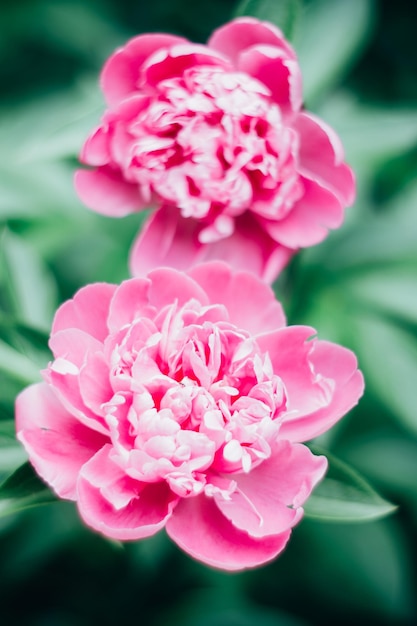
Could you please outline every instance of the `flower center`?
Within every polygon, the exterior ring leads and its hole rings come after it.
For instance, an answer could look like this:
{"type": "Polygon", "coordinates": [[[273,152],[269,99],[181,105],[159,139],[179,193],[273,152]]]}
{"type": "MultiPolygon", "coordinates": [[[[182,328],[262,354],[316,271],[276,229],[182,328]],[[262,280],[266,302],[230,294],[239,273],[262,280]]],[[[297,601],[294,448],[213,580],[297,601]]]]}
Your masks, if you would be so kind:
{"type": "Polygon", "coordinates": [[[286,407],[286,393],[281,379],[273,373],[268,354],[262,354],[255,340],[245,332],[224,320],[224,309],[220,306],[203,307],[195,300],[181,307],[169,305],[152,320],[142,318],[119,333],[109,346],[112,366],[110,374],[115,396],[104,406],[114,448],[114,459],[131,478],[146,482],[167,481],[173,491],[182,496],[196,495],[206,488],[213,491],[213,481],[207,482],[207,473],[217,477],[249,470],[270,455],[270,442],[277,434],[282,414],[286,407]]]}
{"type": "Polygon", "coordinates": [[[192,217],[202,220],[205,226],[200,236],[202,242],[214,241],[229,235],[234,231],[234,218],[250,208],[260,216],[270,219],[282,219],[302,192],[296,168],[298,146],[296,133],[283,123],[279,106],[272,102],[268,88],[247,74],[239,72],[226,72],[220,68],[202,66],[186,70],[182,76],[164,80],[158,84],[157,91],[150,94],[148,104],[128,125],[127,131],[129,150],[123,150],[123,161],[120,165],[127,179],[138,184],[161,201],[179,207],[184,217],[192,217]]]}

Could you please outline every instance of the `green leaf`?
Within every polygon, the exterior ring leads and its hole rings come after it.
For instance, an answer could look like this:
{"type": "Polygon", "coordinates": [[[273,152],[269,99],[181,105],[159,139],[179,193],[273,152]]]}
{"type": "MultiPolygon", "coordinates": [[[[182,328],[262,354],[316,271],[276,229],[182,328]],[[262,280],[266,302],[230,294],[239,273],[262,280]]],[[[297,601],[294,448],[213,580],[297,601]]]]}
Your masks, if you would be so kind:
{"type": "Polygon", "coordinates": [[[385,268],[382,272],[380,268],[358,273],[346,282],[345,287],[348,297],[366,307],[374,312],[381,312],[399,317],[406,321],[417,324],[417,274],[416,267],[400,267],[395,266],[385,268]]]}
{"type": "Polygon", "coordinates": [[[29,244],[5,229],[2,236],[1,241],[2,251],[1,268],[3,276],[0,275],[0,279],[6,286],[9,298],[16,314],[22,321],[39,328],[49,328],[57,303],[57,290],[55,282],[51,274],[45,266],[43,262],[29,244]]]}
{"type": "Polygon", "coordinates": [[[417,111],[411,108],[377,107],[367,103],[358,102],[356,98],[349,92],[339,92],[332,97],[327,99],[320,108],[319,114],[332,126],[336,129],[342,140],[348,161],[357,169],[362,168],[370,169],[374,173],[375,165],[401,155],[415,147],[417,140],[417,111]]]}
{"type": "Polygon", "coordinates": [[[24,509],[56,501],[56,497],[41,479],[37,475],[28,461],[22,465],[0,485],[0,516],[9,515],[24,509]]]}
{"type": "Polygon", "coordinates": [[[295,46],[303,74],[304,95],[305,99],[309,104],[313,101],[324,97],[329,89],[340,82],[357,57],[365,43],[370,29],[373,3],[369,0],[316,0],[311,2],[302,15],[296,37],[295,46]]]}
{"type": "Polygon", "coordinates": [[[261,20],[265,20],[274,24],[280,28],[288,39],[293,38],[298,18],[301,12],[301,0],[244,0],[239,4],[235,13],[236,17],[241,16],[253,16],[261,20]]]}
{"type": "Polygon", "coordinates": [[[395,511],[396,507],[381,497],[369,484],[364,478],[349,466],[333,456],[312,446],[313,453],[325,454],[329,461],[329,469],[324,479],[314,490],[305,505],[305,513],[308,517],[322,521],[333,522],[366,522],[385,516],[395,511]]]}
{"type": "Polygon", "coordinates": [[[0,374],[2,373],[13,381],[25,384],[30,384],[40,380],[40,371],[30,358],[20,353],[0,339],[0,374]]]}
{"type": "Polygon", "coordinates": [[[351,319],[356,341],[356,351],[368,385],[376,396],[387,406],[400,424],[415,435],[417,431],[417,411],[416,394],[417,372],[417,338],[411,333],[404,330],[390,321],[379,316],[370,314],[364,314],[351,319]]]}

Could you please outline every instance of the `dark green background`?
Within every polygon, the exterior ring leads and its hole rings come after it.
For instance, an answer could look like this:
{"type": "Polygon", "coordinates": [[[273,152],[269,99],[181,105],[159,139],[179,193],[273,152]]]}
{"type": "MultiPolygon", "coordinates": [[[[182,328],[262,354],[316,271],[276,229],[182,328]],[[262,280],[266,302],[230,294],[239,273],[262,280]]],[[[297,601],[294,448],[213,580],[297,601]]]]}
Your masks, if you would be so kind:
{"type": "MultiPolygon", "coordinates": [[[[325,524],[306,519],[296,528],[286,552],[272,564],[258,570],[232,575],[217,572],[194,562],[172,545],[163,533],[150,540],[119,546],[101,538],[82,526],[71,503],[59,503],[0,517],[0,622],[6,626],[71,626],[125,624],[153,626],[298,626],[309,624],[412,626],[416,623],[417,423],[417,6],[407,1],[313,0],[302,4],[293,40],[304,71],[306,105],[338,129],[358,178],[358,198],[341,229],[322,244],[297,256],[275,286],[278,295],[284,302],[290,322],[316,325],[320,337],[341,342],[357,352],[368,386],[360,405],[319,442],[362,472],[382,494],[400,507],[394,516],[365,524],[325,524]]],[[[26,459],[13,437],[13,400],[16,393],[37,376],[50,357],[43,347],[55,307],[82,285],[98,280],[119,281],[127,276],[127,251],[141,221],[140,214],[116,221],[89,212],[78,202],[71,184],[78,150],[104,107],[96,80],[102,63],[115,47],[138,32],[165,30],[204,42],[212,30],[230,18],[238,3],[231,0],[89,0],[81,1],[15,0],[0,4],[0,228],[0,474],[6,476],[26,459]]]]}

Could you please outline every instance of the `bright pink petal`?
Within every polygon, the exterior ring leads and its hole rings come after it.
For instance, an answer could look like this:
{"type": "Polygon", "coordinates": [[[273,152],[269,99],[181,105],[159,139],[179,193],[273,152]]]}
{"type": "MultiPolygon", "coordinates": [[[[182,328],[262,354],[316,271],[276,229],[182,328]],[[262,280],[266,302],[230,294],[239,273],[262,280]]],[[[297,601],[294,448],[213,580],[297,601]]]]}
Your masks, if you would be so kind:
{"type": "Polygon", "coordinates": [[[103,346],[101,342],[89,334],[77,328],[70,328],[53,334],[50,339],[49,345],[55,357],[67,360],[79,368],[85,361],[87,354],[91,352],[96,352],[102,350],[103,346]]]}
{"type": "Polygon", "coordinates": [[[109,365],[106,360],[102,352],[90,353],[86,356],[84,365],[81,369],[79,376],[79,384],[80,394],[84,405],[90,409],[95,414],[100,416],[103,412],[102,405],[110,401],[114,394],[110,381],[109,365]]]}
{"type": "Polygon", "coordinates": [[[308,179],[303,179],[304,193],[284,219],[277,221],[268,220],[260,218],[260,222],[271,237],[278,242],[293,249],[309,246],[319,243],[326,237],[329,228],[335,228],[341,225],[344,215],[344,208],[339,200],[331,191],[308,179]]]}
{"type": "Polygon", "coordinates": [[[325,432],[351,409],[356,405],[364,390],[364,382],[362,373],[357,369],[357,360],[353,352],[339,345],[324,341],[316,341],[310,357],[315,372],[333,382],[333,392],[329,403],[308,414],[300,414],[284,421],[280,429],[280,437],[286,438],[293,441],[307,441],[325,432]]]}
{"type": "Polygon", "coordinates": [[[222,262],[213,262],[197,266],[189,271],[189,275],[202,287],[207,294],[211,303],[224,304],[228,311],[231,323],[254,334],[276,329],[285,325],[285,317],[280,303],[276,300],[272,289],[255,276],[245,272],[232,272],[229,266],[222,262]]]}
{"type": "Polygon", "coordinates": [[[202,244],[197,237],[203,226],[196,220],[182,217],[177,208],[164,206],[152,215],[136,240],[131,251],[130,266],[132,274],[138,276],[145,276],[154,268],[162,266],[170,266],[183,271],[202,262],[219,259],[225,261],[234,269],[252,272],[267,282],[272,282],[288,262],[292,254],[291,250],[274,242],[248,212],[236,219],[235,232],[231,236],[210,244],[202,244]]]}
{"type": "Polygon", "coordinates": [[[130,265],[131,273],[135,276],[146,277],[151,270],[163,266],[168,266],[180,270],[184,270],[197,262],[200,255],[201,246],[197,239],[197,234],[200,227],[195,220],[181,217],[179,210],[174,207],[164,206],[156,211],[146,222],[132,248],[130,258],[130,265]]]}
{"type": "Polygon", "coordinates": [[[80,515],[89,526],[109,537],[120,540],[133,540],[150,536],[161,530],[171,515],[177,499],[165,482],[149,484],[143,484],[123,476],[119,469],[110,458],[111,446],[109,446],[94,457],[82,468],[77,486],[78,504],[80,515]]]}
{"type": "Polygon", "coordinates": [[[174,269],[170,268],[160,268],[149,273],[149,279],[151,280],[150,297],[150,302],[155,306],[157,310],[161,310],[166,305],[173,304],[175,301],[180,306],[193,299],[197,300],[200,304],[205,305],[209,304],[207,296],[204,290],[193,280],[185,274],[174,269]]]}
{"type": "Polygon", "coordinates": [[[234,476],[239,488],[227,500],[219,496],[215,496],[216,505],[235,527],[246,532],[253,537],[264,537],[281,533],[287,531],[301,519],[303,512],[301,507],[310,494],[313,488],[323,476],[327,467],[327,459],[314,456],[307,447],[300,444],[292,444],[287,441],[278,441],[271,457],[263,462],[249,473],[234,476]]]}
{"type": "Polygon", "coordinates": [[[143,64],[148,57],[157,50],[162,49],[167,49],[173,45],[188,41],[183,38],[168,34],[152,33],[138,36],[132,39],[123,47],[118,50],[109,58],[104,67],[101,76],[101,86],[105,95],[107,103],[110,105],[116,104],[123,99],[139,88],[139,81],[140,71],[143,64]]]}
{"type": "Polygon", "coordinates": [[[102,342],[108,336],[107,319],[110,303],[117,286],[106,283],[95,283],[82,288],[78,291],[72,299],[67,301],[59,307],[54,318],[51,335],[53,335],[62,330],[72,328],[76,328],[89,334],[93,337],[102,342]]]}
{"type": "Polygon", "coordinates": [[[79,170],[75,173],[74,182],[76,191],[82,202],[89,208],[102,214],[114,217],[122,217],[132,212],[141,210],[145,205],[144,201],[141,197],[139,187],[124,180],[120,172],[111,170],[108,166],[93,170],[79,170]]]}
{"type": "Polygon", "coordinates": [[[301,72],[298,63],[293,58],[289,58],[282,49],[272,46],[264,45],[260,45],[242,52],[238,61],[238,69],[247,73],[254,77],[264,84],[270,89],[273,100],[278,104],[283,112],[288,113],[295,112],[299,110],[302,104],[302,91],[301,72]]]}
{"type": "Polygon", "coordinates": [[[124,281],[116,290],[110,306],[108,321],[108,325],[111,332],[116,332],[124,326],[131,323],[136,319],[149,313],[149,295],[150,281],[146,278],[139,278],[137,279],[124,281]]]}
{"type": "MultiPolygon", "coordinates": [[[[310,339],[316,332],[313,328],[305,326],[291,326],[257,336],[257,342],[263,352],[268,352],[272,363],[274,373],[278,375],[283,380],[287,396],[287,411],[300,416],[314,411],[323,406],[327,406],[329,399],[329,389],[311,368],[310,357],[314,344],[310,339]]],[[[285,434],[281,438],[288,438],[285,434]]]]}
{"type": "Polygon", "coordinates": [[[202,45],[188,43],[184,43],[173,46],[168,49],[162,49],[152,55],[143,66],[141,74],[141,81],[148,86],[155,87],[163,80],[169,79],[175,77],[182,76],[186,70],[198,66],[217,66],[227,70],[233,69],[229,62],[222,56],[214,51],[202,45]]]}
{"type": "Polygon", "coordinates": [[[213,500],[204,496],[199,496],[182,500],[175,509],[174,513],[167,523],[166,530],[171,539],[181,548],[191,556],[211,566],[227,570],[234,571],[257,566],[265,563],[276,557],[285,547],[290,535],[290,531],[267,537],[261,540],[253,539],[246,533],[235,528],[220,511],[213,500]]]}
{"type": "Polygon", "coordinates": [[[91,166],[96,167],[107,165],[111,160],[111,155],[109,147],[109,139],[108,134],[102,126],[100,126],[92,132],[84,144],[80,156],[80,161],[91,166]]]}
{"type": "Polygon", "coordinates": [[[267,22],[263,22],[251,17],[243,17],[234,20],[215,30],[208,42],[209,47],[220,52],[229,58],[236,64],[240,53],[246,49],[261,44],[276,46],[284,50],[289,58],[296,58],[294,51],[285,39],[281,31],[273,25],[267,22]]]}
{"type": "Polygon", "coordinates": [[[343,162],[344,158],[344,152],[342,144],[336,132],[324,122],[312,114],[303,112],[294,121],[293,126],[300,135],[300,142],[299,153],[301,173],[331,190],[341,201],[346,206],[352,204],[355,197],[355,179],[351,168],[343,162]]]}
{"type": "Polygon", "coordinates": [[[81,467],[109,440],[105,437],[83,425],[63,407],[52,390],[44,382],[26,388],[16,399],[16,425],[17,437],[24,445],[30,457],[31,462],[41,477],[49,484],[60,497],[71,499],[76,499],[76,482],[81,467]]]}
{"type": "Polygon", "coordinates": [[[53,362],[45,373],[45,380],[52,385],[59,400],[65,408],[81,422],[91,429],[101,433],[107,435],[109,431],[107,424],[102,415],[96,413],[89,408],[85,403],[81,395],[79,373],[78,369],[65,361],[58,359],[53,362]]]}

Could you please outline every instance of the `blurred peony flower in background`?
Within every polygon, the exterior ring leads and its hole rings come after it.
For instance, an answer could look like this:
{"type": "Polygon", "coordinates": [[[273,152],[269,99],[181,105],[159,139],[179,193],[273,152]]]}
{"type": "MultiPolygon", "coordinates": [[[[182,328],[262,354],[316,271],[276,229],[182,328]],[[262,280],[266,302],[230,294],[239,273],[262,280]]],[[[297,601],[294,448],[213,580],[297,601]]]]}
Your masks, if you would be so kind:
{"type": "Polygon", "coordinates": [[[104,66],[101,82],[108,106],[100,124],[87,140],[81,153],[81,161],[97,169],[77,171],[75,182],[79,196],[87,206],[106,215],[121,216],[151,206],[156,208],[133,246],[130,265],[134,275],[143,276],[151,269],[164,265],[185,269],[204,260],[221,259],[238,268],[252,271],[271,283],[294,253],[301,248],[313,245],[324,239],[329,229],[339,227],[343,220],[344,208],[354,200],[355,186],[352,171],[344,162],[343,148],[335,132],[322,121],[302,109],[301,75],[295,52],[274,25],[248,17],[234,20],[215,31],[206,46],[192,43],[180,37],[164,34],[146,34],[135,37],[111,56],[104,66]]]}
{"type": "Polygon", "coordinates": [[[272,559],[284,549],[293,527],[303,515],[302,505],[326,471],[326,458],[314,455],[303,443],[327,430],[357,402],[364,387],[354,354],[343,347],[314,338],[314,329],[303,326],[286,327],[284,315],[270,288],[250,272],[233,272],[222,261],[198,265],[186,274],[173,269],[157,269],[146,278],[132,278],[118,286],[99,282],[85,287],[57,310],[49,343],[55,358],[44,373],[45,381],[25,389],[16,400],[17,436],[25,447],[36,470],[60,497],[76,500],[80,514],[88,525],[112,539],[131,540],[150,536],[164,527],[172,540],[193,557],[215,567],[232,570],[256,566],[272,559]]]}

